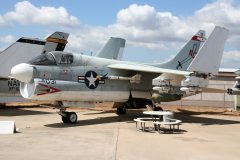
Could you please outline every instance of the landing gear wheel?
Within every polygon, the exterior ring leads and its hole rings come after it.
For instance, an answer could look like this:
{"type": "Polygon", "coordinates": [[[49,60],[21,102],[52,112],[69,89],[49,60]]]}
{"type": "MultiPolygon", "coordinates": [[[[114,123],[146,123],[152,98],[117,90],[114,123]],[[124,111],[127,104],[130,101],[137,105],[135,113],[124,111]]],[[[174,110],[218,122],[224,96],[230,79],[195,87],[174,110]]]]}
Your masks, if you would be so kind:
{"type": "Polygon", "coordinates": [[[68,117],[62,116],[62,119],[63,123],[69,123],[69,121],[68,117]]]}
{"type": "Polygon", "coordinates": [[[76,123],[78,118],[76,113],[74,112],[69,112],[68,115],[69,122],[73,124],[76,123]]]}
{"type": "Polygon", "coordinates": [[[125,106],[121,106],[117,108],[117,114],[120,115],[126,114],[126,110],[127,110],[125,106]]]}
{"type": "Polygon", "coordinates": [[[65,112],[66,116],[62,116],[62,119],[63,123],[69,123],[73,124],[76,123],[78,118],[76,113],[74,112],[65,112]]]}

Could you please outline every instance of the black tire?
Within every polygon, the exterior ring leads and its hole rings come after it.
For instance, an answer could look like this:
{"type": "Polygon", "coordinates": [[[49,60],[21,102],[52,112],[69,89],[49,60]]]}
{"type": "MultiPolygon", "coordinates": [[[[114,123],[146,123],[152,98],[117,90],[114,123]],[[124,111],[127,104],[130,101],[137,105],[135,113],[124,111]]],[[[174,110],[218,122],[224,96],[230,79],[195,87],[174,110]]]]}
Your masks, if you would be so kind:
{"type": "Polygon", "coordinates": [[[126,108],[125,106],[121,106],[117,108],[117,114],[120,115],[126,114],[127,109],[126,108]]]}
{"type": "Polygon", "coordinates": [[[128,108],[137,108],[136,101],[135,103],[134,98],[133,100],[132,98],[128,100],[125,105],[128,105],[128,108]]]}
{"type": "Polygon", "coordinates": [[[69,123],[74,124],[77,122],[78,117],[76,113],[74,112],[70,112],[69,111],[68,116],[69,123]]]}
{"type": "Polygon", "coordinates": [[[69,123],[69,118],[64,116],[62,116],[62,119],[63,123],[69,123]]]}
{"type": "Polygon", "coordinates": [[[162,107],[154,107],[154,111],[163,111],[162,107]]]}

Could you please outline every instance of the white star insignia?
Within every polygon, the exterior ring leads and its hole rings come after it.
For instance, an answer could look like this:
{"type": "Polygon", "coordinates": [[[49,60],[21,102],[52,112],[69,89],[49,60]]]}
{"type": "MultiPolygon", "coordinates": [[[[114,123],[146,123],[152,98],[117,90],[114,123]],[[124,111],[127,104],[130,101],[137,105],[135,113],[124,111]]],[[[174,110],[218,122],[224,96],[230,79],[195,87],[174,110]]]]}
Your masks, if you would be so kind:
{"type": "Polygon", "coordinates": [[[95,82],[97,78],[94,78],[92,73],[91,71],[91,76],[90,77],[86,77],[89,82],[89,88],[92,84],[95,88],[95,82]]]}

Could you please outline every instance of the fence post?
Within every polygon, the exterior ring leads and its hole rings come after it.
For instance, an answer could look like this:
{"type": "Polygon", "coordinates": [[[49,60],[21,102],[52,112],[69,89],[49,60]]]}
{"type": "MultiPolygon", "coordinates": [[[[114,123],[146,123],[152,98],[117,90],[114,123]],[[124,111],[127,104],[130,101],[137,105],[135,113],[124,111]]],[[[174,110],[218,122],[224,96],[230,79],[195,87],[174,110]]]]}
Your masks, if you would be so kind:
{"type": "MultiPolygon", "coordinates": [[[[224,109],[225,107],[225,99],[226,101],[225,97],[226,99],[225,95],[226,96],[224,91],[224,109]]],[[[225,92],[225,88],[226,88],[224,83],[224,90],[225,92]]]]}

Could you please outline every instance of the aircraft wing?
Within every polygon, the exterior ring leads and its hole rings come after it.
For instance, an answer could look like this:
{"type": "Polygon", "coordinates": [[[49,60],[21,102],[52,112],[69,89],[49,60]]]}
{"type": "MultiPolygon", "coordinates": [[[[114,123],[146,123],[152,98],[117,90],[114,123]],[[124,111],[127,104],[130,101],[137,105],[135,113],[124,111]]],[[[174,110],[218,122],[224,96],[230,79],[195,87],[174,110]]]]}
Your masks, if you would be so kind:
{"type": "Polygon", "coordinates": [[[117,63],[119,64],[114,64],[108,65],[108,68],[123,70],[136,71],[142,72],[157,73],[164,73],[180,75],[187,76],[185,75],[189,75],[193,72],[182,71],[170,69],[166,69],[152,66],[139,64],[125,64],[117,63]]]}

